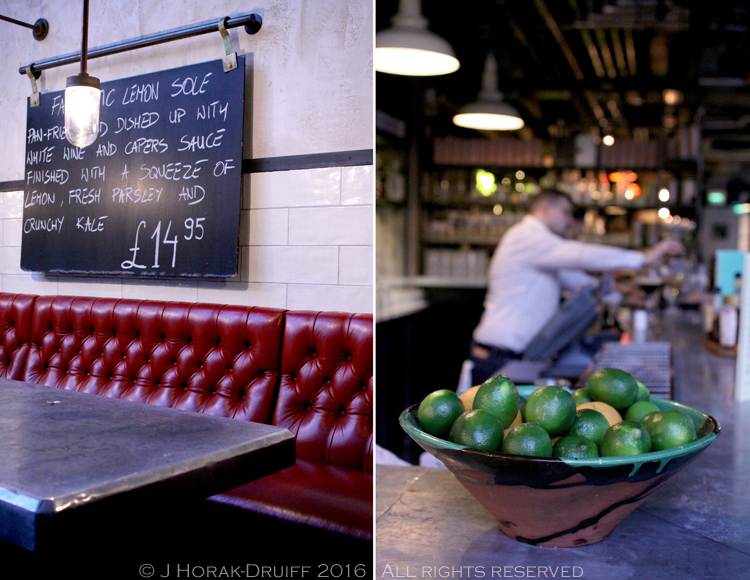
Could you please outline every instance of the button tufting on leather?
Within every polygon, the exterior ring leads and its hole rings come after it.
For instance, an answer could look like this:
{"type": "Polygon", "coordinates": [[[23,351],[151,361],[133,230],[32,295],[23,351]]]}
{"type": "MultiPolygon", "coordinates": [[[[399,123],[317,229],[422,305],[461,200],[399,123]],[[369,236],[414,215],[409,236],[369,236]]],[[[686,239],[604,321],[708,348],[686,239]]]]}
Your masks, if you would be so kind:
{"type": "Polygon", "coordinates": [[[347,362],[352,362],[352,357],[350,356],[347,357],[347,362]]]}
{"type": "Polygon", "coordinates": [[[346,414],[346,412],[342,410],[340,414],[340,416],[344,417],[346,414]]]}

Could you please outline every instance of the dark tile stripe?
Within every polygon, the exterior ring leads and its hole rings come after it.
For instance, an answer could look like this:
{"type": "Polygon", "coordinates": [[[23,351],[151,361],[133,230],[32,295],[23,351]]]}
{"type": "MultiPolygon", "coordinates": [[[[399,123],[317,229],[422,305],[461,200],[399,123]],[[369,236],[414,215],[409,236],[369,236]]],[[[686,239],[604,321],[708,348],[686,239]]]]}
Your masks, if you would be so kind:
{"type": "Polygon", "coordinates": [[[0,192],[21,191],[24,189],[24,180],[18,180],[16,181],[12,181],[0,182],[0,192]]]}
{"type": "Polygon", "coordinates": [[[357,150],[315,154],[263,158],[249,159],[243,159],[242,169],[243,173],[252,173],[322,168],[367,165],[373,165],[373,149],[357,150]]]}
{"type": "MultiPolygon", "coordinates": [[[[373,165],[373,149],[357,150],[325,153],[250,159],[243,159],[242,170],[243,174],[252,173],[283,171],[305,169],[373,165]]],[[[0,182],[0,192],[20,191],[24,189],[24,180],[0,182]]]]}

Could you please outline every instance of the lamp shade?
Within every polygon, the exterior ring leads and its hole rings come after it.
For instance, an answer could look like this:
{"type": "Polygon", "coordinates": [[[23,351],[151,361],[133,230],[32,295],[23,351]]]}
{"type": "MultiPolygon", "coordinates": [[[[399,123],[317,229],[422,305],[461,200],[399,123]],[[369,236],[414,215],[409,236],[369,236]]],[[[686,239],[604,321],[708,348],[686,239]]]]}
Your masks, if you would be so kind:
{"type": "Polygon", "coordinates": [[[427,30],[417,28],[393,27],[376,34],[375,65],[376,70],[388,73],[415,76],[427,76],[447,74],[457,71],[460,65],[450,44],[439,36],[427,30]]]}
{"type": "Polygon", "coordinates": [[[463,127],[484,130],[516,130],[520,129],[524,126],[524,122],[517,110],[506,103],[500,103],[485,101],[477,101],[461,108],[453,119],[454,124],[463,127]]]}
{"type": "Polygon", "coordinates": [[[398,13],[391,19],[394,26],[376,34],[376,46],[374,58],[376,71],[413,76],[429,76],[447,74],[458,70],[460,65],[450,44],[440,36],[427,30],[427,20],[421,15],[421,6],[419,0],[401,0],[398,13]]]}
{"type": "Polygon", "coordinates": [[[100,96],[99,80],[86,74],[79,74],[68,78],[65,93],[65,124],[66,138],[72,145],[83,148],[92,144],[97,139],[99,128],[100,96]]]}
{"type": "Polygon", "coordinates": [[[502,95],[497,87],[497,64],[491,52],[486,59],[482,80],[482,89],[479,95],[479,100],[460,108],[458,112],[453,118],[454,125],[481,130],[518,130],[524,126],[524,122],[519,113],[516,109],[502,101],[502,95]]]}

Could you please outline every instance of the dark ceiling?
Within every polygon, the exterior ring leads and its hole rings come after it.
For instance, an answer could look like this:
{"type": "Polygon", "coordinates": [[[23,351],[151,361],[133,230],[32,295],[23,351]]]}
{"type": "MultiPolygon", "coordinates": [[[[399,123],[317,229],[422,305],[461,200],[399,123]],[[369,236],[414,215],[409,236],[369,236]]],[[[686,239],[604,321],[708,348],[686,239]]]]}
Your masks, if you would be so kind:
{"type": "MultiPolygon", "coordinates": [[[[607,131],[622,139],[664,138],[679,127],[700,121],[704,137],[712,138],[714,149],[734,150],[750,146],[750,3],[735,1],[665,0],[471,0],[460,3],[437,0],[422,0],[422,12],[430,22],[429,29],[451,42],[462,67],[455,73],[437,77],[406,77],[376,73],[377,108],[398,118],[409,121],[412,95],[419,95],[421,111],[432,117],[431,128],[436,135],[477,136],[477,132],[455,127],[450,120],[458,107],[477,99],[485,57],[491,50],[498,62],[499,84],[505,99],[519,110],[528,127],[515,135],[522,137],[567,137],[583,131],[607,131]],[[663,90],[676,88],[684,93],[683,101],[674,107],[664,104],[663,90]]],[[[390,26],[390,19],[397,10],[397,0],[377,0],[376,30],[390,26]]]]}

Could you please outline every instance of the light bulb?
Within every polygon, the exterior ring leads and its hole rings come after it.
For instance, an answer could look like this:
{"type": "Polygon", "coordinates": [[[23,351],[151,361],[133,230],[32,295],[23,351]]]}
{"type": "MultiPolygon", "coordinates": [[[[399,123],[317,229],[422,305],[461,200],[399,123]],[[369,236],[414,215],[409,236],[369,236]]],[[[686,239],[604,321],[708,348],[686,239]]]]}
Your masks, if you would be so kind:
{"type": "Polygon", "coordinates": [[[86,84],[77,84],[77,81],[83,74],[68,78],[68,85],[65,91],[65,122],[66,138],[72,145],[82,148],[90,145],[97,139],[99,128],[100,97],[99,80],[86,75],[86,84]]]}

